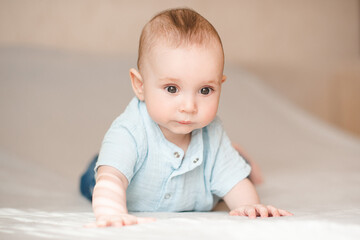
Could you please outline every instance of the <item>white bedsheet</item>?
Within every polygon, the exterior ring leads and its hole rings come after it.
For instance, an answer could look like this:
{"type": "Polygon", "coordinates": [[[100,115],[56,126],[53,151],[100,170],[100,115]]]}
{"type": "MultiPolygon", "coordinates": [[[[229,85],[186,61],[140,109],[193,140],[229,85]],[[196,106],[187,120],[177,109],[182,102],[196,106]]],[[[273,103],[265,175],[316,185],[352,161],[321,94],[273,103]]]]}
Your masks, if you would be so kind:
{"type": "MultiPolygon", "coordinates": [[[[52,135],[40,120],[45,116],[43,112],[33,112],[43,104],[59,104],[52,108],[42,107],[58,118],[52,118],[52,124],[68,122],[65,128],[76,131],[76,121],[84,121],[88,118],[73,120],[66,115],[59,119],[55,107],[61,108],[63,94],[76,105],[76,99],[81,98],[81,91],[87,83],[96,89],[96,79],[89,78],[95,73],[104,72],[105,79],[98,83],[100,89],[105,82],[108,88],[119,73],[124,73],[129,64],[119,67],[121,71],[109,73],[109,63],[115,68],[119,62],[113,58],[104,58],[100,61],[80,55],[61,53],[49,50],[9,48],[0,50],[0,108],[2,116],[0,122],[0,239],[208,239],[360,239],[360,144],[359,140],[314,119],[280,98],[256,79],[232,67],[227,67],[228,82],[224,86],[220,114],[231,138],[238,141],[262,167],[265,177],[265,183],[257,188],[263,202],[289,210],[296,215],[289,217],[252,220],[244,217],[231,217],[225,212],[192,213],[135,213],[141,216],[157,217],[157,222],[118,229],[87,229],[83,225],[94,221],[90,203],[81,197],[78,191],[78,178],[89,158],[78,160],[64,157],[63,151],[76,155],[79,148],[72,147],[79,139],[52,135]],[[32,90],[26,101],[35,101],[37,106],[21,101],[24,84],[32,90]],[[25,129],[33,127],[42,136],[49,136],[46,140],[35,138],[25,129]],[[74,75],[74,79],[64,81],[73,93],[64,90],[57,80],[74,75]],[[19,124],[14,116],[22,118],[24,126],[19,124]],[[44,89],[37,89],[41,83],[45,85],[44,89]],[[43,148],[35,148],[40,142],[43,148]],[[42,158],[36,161],[31,156],[42,158]]],[[[130,95],[128,86],[118,90],[125,106],[130,95]]],[[[83,154],[91,155],[96,149],[82,148],[83,154]]],[[[83,134],[83,142],[89,139],[88,134],[83,134]]],[[[90,103],[100,105],[99,99],[90,103]]],[[[110,99],[104,96],[103,104],[110,99]]],[[[88,114],[92,113],[89,108],[84,110],[88,114]]]]}

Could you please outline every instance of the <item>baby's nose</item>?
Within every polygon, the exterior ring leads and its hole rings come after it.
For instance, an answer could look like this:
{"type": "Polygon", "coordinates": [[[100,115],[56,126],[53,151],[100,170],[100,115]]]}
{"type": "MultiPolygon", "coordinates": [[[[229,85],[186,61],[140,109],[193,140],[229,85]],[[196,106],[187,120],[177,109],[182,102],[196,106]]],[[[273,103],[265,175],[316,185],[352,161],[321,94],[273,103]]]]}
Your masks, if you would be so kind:
{"type": "Polygon", "coordinates": [[[185,97],[182,101],[180,108],[180,111],[183,112],[189,113],[193,113],[197,112],[197,105],[195,99],[192,97],[185,97]]]}

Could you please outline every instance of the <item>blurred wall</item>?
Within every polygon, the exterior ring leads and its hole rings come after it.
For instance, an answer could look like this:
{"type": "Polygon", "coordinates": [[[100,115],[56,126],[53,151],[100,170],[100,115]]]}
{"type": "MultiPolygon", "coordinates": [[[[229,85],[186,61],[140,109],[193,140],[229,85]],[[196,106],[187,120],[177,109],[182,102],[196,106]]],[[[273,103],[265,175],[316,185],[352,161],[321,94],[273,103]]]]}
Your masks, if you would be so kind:
{"type": "Polygon", "coordinates": [[[221,1],[209,0],[195,0],[189,1],[171,0],[138,1],[121,0],[0,0],[0,46],[38,46],[89,52],[108,55],[121,55],[136,56],[139,35],[144,24],[157,12],[166,8],[182,6],[188,6],[195,9],[213,23],[221,35],[224,44],[227,63],[237,65],[257,75],[288,99],[315,115],[352,132],[360,134],[360,19],[360,0],[225,0],[221,1]]]}

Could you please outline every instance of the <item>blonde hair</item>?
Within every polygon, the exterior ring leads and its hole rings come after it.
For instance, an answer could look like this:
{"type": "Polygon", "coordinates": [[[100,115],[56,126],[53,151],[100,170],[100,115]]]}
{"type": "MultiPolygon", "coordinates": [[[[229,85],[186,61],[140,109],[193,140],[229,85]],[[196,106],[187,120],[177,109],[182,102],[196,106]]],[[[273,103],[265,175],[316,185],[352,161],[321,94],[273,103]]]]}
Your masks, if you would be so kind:
{"type": "Polygon", "coordinates": [[[146,53],[150,52],[153,46],[160,40],[172,47],[187,46],[194,44],[203,45],[214,43],[214,42],[219,44],[221,48],[223,56],[223,62],[224,60],[224,56],[222,43],[219,35],[216,30],[209,21],[193,10],[188,8],[180,8],[176,9],[171,9],[161,12],[152,18],[144,27],[141,34],[139,43],[138,58],[137,64],[139,71],[143,62],[143,58],[146,53]]]}

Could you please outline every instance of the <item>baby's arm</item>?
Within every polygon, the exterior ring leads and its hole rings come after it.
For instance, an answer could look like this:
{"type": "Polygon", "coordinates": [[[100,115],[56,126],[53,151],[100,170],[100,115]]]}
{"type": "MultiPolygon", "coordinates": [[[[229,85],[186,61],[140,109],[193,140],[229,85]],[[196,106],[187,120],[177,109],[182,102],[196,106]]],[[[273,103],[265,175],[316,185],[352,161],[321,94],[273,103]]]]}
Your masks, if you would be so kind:
{"type": "Polygon", "coordinates": [[[256,216],[267,217],[271,216],[275,217],[284,216],[289,216],[294,215],[286,210],[278,209],[270,205],[266,206],[261,204],[257,193],[254,186],[250,181],[250,180],[246,178],[235,185],[223,198],[225,202],[230,209],[230,215],[237,216],[247,216],[250,218],[256,218],[256,216]]]}
{"type": "Polygon", "coordinates": [[[126,191],[128,184],[128,180],[121,172],[114,168],[109,166],[100,166],[98,169],[95,188],[94,189],[92,202],[93,208],[94,213],[96,218],[96,222],[95,226],[100,227],[114,226],[117,227],[145,222],[154,221],[154,219],[150,218],[142,218],[138,217],[128,214],[126,203],[126,191]]]}
{"type": "Polygon", "coordinates": [[[232,143],[232,145],[246,161],[250,164],[251,168],[252,169],[250,174],[249,177],[252,183],[256,185],[263,183],[263,176],[259,165],[253,160],[252,159],[238,144],[234,143],[232,143]]]}

